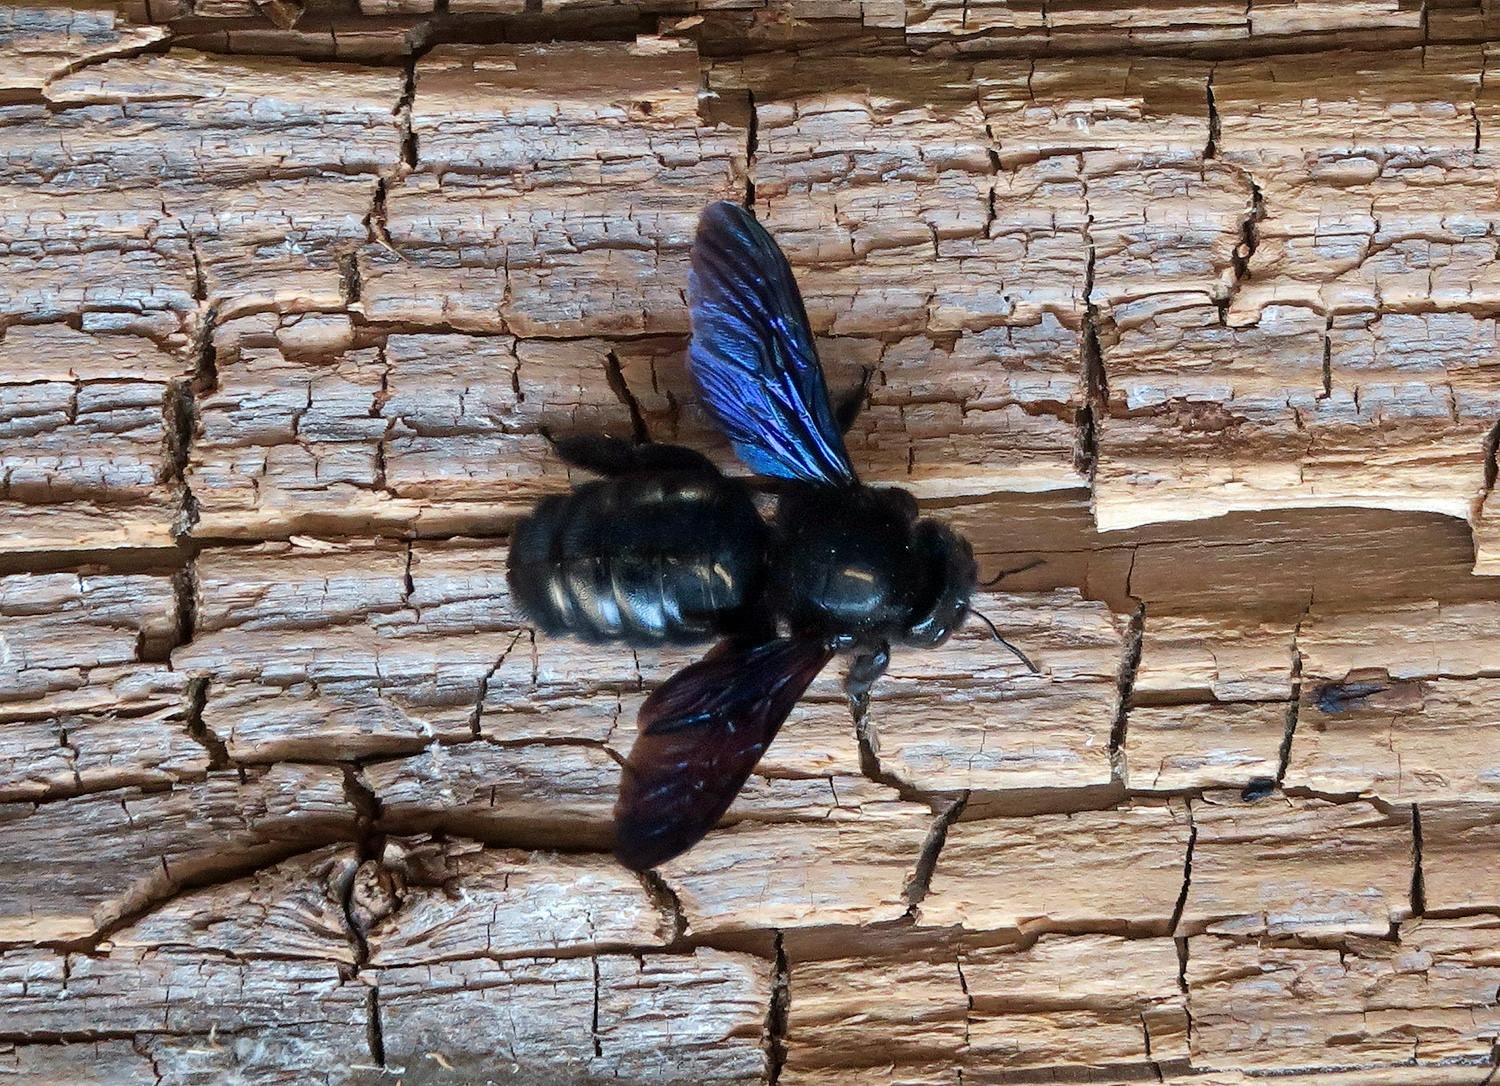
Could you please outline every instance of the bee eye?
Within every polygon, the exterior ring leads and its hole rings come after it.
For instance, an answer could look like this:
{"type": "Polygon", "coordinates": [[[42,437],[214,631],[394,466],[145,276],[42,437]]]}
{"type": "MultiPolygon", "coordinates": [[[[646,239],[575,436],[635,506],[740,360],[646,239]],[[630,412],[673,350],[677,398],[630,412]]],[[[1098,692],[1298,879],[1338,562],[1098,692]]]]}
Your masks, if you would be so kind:
{"type": "Polygon", "coordinates": [[[923,574],[923,587],[918,596],[904,640],[912,645],[934,645],[943,642],[961,622],[967,607],[974,580],[974,562],[963,539],[940,521],[927,519],[917,522],[912,541],[915,558],[923,574]]]}

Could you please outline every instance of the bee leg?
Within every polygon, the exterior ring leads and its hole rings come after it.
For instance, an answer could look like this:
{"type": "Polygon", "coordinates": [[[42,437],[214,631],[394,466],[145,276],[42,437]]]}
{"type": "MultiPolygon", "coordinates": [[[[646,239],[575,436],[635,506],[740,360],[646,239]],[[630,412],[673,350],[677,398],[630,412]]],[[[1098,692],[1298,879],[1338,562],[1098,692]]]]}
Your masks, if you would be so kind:
{"type": "Polygon", "coordinates": [[[639,444],[603,435],[585,435],[554,437],[544,431],[544,435],[562,460],[570,465],[607,477],[661,471],[686,471],[719,475],[718,470],[709,459],[696,451],[682,446],[650,443],[639,444]]]}
{"type": "Polygon", "coordinates": [[[863,706],[875,681],[885,673],[890,661],[890,644],[883,640],[876,645],[865,650],[855,657],[849,667],[845,680],[845,690],[852,704],[858,707],[863,706]]]}
{"type": "Polygon", "coordinates": [[[863,372],[863,377],[859,386],[837,404],[835,411],[835,418],[841,433],[847,433],[861,412],[868,393],[868,388],[872,370],[866,368],[863,372]]]}

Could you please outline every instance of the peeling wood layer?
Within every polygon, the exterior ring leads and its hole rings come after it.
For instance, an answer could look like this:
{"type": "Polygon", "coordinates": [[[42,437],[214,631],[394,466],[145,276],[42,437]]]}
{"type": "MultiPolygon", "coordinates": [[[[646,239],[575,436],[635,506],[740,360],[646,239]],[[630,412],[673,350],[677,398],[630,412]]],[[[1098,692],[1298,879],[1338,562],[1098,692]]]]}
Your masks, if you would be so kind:
{"type": "Polygon", "coordinates": [[[351,0],[311,5],[299,0],[132,0],[120,7],[138,21],[169,25],[177,38],[231,52],[286,52],[331,58],[394,58],[422,47],[433,36],[457,32],[506,40],[631,35],[644,25],[698,42],[705,51],[717,54],[828,46],[869,50],[927,52],[937,56],[1136,53],[1237,56],[1355,46],[1389,48],[1485,39],[1494,35],[1494,15],[1476,0],[1422,6],[1395,0],[1180,0],[1143,7],[1038,4],[1011,0],[554,0],[540,5],[517,0],[351,0]]]}

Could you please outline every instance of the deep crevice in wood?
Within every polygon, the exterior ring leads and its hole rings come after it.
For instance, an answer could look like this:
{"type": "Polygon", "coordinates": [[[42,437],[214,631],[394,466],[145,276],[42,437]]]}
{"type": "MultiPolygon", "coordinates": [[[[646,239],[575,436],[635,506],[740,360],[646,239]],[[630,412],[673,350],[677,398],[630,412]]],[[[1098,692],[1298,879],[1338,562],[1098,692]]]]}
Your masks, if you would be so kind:
{"type": "Polygon", "coordinates": [[[1184,1011],[1187,1039],[1190,1052],[1194,1027],[1190,986],[1187,978],[1190,950],[1190,939],[1185,936],[1174,936],[1178,962],[1177,982],[1179,990],[1184,997],[1184,1011]]]}
{"type": "Polygon", "coordinates": [[[783,933],[777,931],[775,935],[771,998],[769,1002],[764,1030],[764,1046],[766,1054],[768,1086],[778,1086],[788,1053],[788,1029],[790,998],[789,962],[783,933]]]}
{"type": "Polygon", "coordinates": [[[196,422],[196,404],[190,380],[172,380],[167,384],[163,402],[164,428],[167,444],[165,481],[174,483],[182,489],[184,507],[191,497],[186,480],[196,422]]]}
{"type": "MultiPolygon", "coordinates": [[[[1146,614],[1146,606],[1140,603],[1132,614],[1116,678],[1116,712],[1112,723],[1109,742],[1112,758],[1117,761],[1122,757],[1127,740],[1130,708],[1143,651],[1146,614]]],[[[1123,772],[1117,772],[1116,776],[1123,780],[1123,772]]]]}
{"type": "Polygon", "coordinates": [[[209,753],[209,771],[218,771],[230,768],[232,764],[225,742],[205,725],[203,714],[207,702],[210,682],[209,677],[197,677],[189,681],[186,719],[185,724],[188,734],[209,753]]]}
{"type": "Polygon", "coordinates": [[[1243,174],[1251,192],[1251,204],[1240,222],[1240,240],[1231,253],[1231,267],[1233,278],[1228,294],[1218,302],[1221,324],[1228,325],[1228,311],[1234,295],[1251,276],[1250,264],[1259,246],[1259,224],[1268,216],[1264,195],[1260,185],[1248,170],[1242,170],[1243,174]]]}
{"type": "MultiPolygon", "coordinates": [[[[338,258],[341,294],[345,304],[351,306],[358,304],[361,300],[362,288],[362,280],[357,253],[345,253],[338,258]]],[[[372,209],[367,218],[367,229],[373,230],[374,205],[372,196],[372,209]]]]}
{"type": "Polygon", "coordinates": [[[1332,337],[1334,314],[1331,309],[1326,316],[1323,338],[1322,367],[1321,373],[1322,383],[1322,388],[1319,394],[1319,399],[1327,399],[1332,395],[1333,383],[1332,360],[1332,337]]]}
{"type": "Polygon", "coordinates": [[[658,909],[670,917],[671,929],[665,949],[679,949],[686,944],[688,923],[681,902],[677,894],[662,876],[654,868],[638,873],[642,885],[658,909]]]}
{"type": "Polygon", "coordinates": [[[1412,864],[1410,896],[1412,910],[1415,917],[1423,917],[1427,910],[1425,885],[1423,867],[1423,831],[1419,804],[1414,802],[1411,806],[1412,864]]]}
{"type": "Polygon", "coordinates": [[[1294,740],[1300,717],[1303,683],[1302,677],[1303,659],[1298,643],[1305,615],[1298,622],[1293,631],[1291,650],[1291,693],[1287,708],[1287,716],[1284,734],[1278,749],[1278,763],[1275,779],[1276,786],[1281,787],[1288,769],[1294,740]]]}
{"type": "Polygon", "coordinates": [[[600,1033],[600,973],[598,955],[594,953],[591,957],[593,972],[593,999],[591,1023],[591,1039],[595,1058],[600,1058],[604,1055],[600,1033]]]}
{"type": "Polygon", "coordinates": [[[173,584],[178,616],[178,624],[175,648],[186,645],[193,641],[197,631],[198,590],[195,559],[190,558],[183,567],[173,574],[173,584]]]}
{"type": "MultiPolygon", "coordinates": [[[[1109,782],[1073,787],[1004,790],[969,789],[967,803],[960,821],[1073,814],[1114,809],[1131,798],[1156,799],[1177,795],[1169,790],[1155,791],[1127,788],[1119,777],[1115,776],[1109,782]]],[[[928,793],[917,792],[915,796],[918,800],[935,803],[943,800],[946,794],[938,792],[928,793]]]]}
{"type": "Polygon", "coordinates": [[[402,92],[395,108],[401,139],[401,161],[407,170],[415,169],[419,161],[418,138],[413,126],[412,111],[417,89],[416,68],[422,54],[414,52],[407,60],[405,67],[405,74],[402,92]]]}
{"type": "Polygon", "coordinates": [[[970,799],[967,791],[962,793],[942,812],[935,819],[910,877],[903,889],[903,894],[908,906],[908,915],[913,915],[916,908],[925,898],[929,891],[932,877],[938,862],[950,828],[961,816],[970,799]]]}
{"type": "Polygon", "coordinates": [[[744,206],[753,212],[755,208],[755,170],[758,147],[758,113],[755,93],[752,88],[746,91],[748,107],[748,117],[746,131],[746,157],[744,206]]]}
{"type": "MultiPolygon", "coordinates": [[[[159,1029],[106,1029],[85,1028],[76,1030],[62,1031],[55,1030],[19,1031],[0,1030],[0,1044],[14,1045],[63,1046],[79,1045],[111,1040],[133,1042],[142,1037],[182,1037],[187,1038],[206,1037],[206,1031],[159,1029]]],[[[232,1033],[225,1031],[215,1035],[223,1037],[234,1037],[232,1033]]]]}
{"type": "Polygon", "coordinates": [[[371,1056],[378,1067],[385,1068],[386,1064],[382,1019],[379,1001],[379,984],[370,986],[368,997],[368,1012],[367,1041],[371,1056]]]}
{"type": "Polygon", "coordinates": [[[1199,830],[1193,819],[1193,804],[1189,800],[1185,805],[1190,827],[1184,858],[1182,887],[1174,906],[1168,926],[1168,933],[1175,936],[1178,931],[1191,888],[1193,856],[1199,830]]]}
{"type": "MultiPolygon", "coordinates": [[[[0,943],[0,949],[28,947],[51,950],[60,954],[97,955],[112,936],[135,925],[159,910],[169,902],[188,893],[235,882],[272,868],[297,856],[349,840],[340,834],[308,828],[308,833],[295,839],[283,838],[256,849],[250,855],[233,858],[238,862],[216,862],[202,872],[174,879],[158,893],[149,895],[136,906],[101,924],[89,936],[67,940],[31,940],[21,943],[0,943]]],[[[256,957],[273,958],[275,955],[258,955],[241,952],[233,956],[241,960],[250,960],[256,957]]],[[[0,1040],[7,1039],[0,1030],[0,1040]]]]}
{"type": "MultiPolygon", "coordinates": [[[[1091,231],[1092,213],[1086,211],[1084,242],[1086,246],[1086,261],[1082,291],[1083,308],[1080,341],[1080,362],[1085,398],[1077,413],[1074,460],[1075,468],[1092,483],[1097,469],[1099,453],[1099,425],[1108,410],[1108,382],[1099,335],[1100,314],[1093,298],[1097,254],[1091,231]]],[[[1087,208],[1087,187],[1085,183],[1084,197],[1087,208]]]]}
{"type": "Polygon", "coordinates": [[[360,858],[364,860],[379,860],[385,836],[403,832],[400,828],[387,830],[381,801],[363,779],[357,766],[341,765],[343,772],[343,793],[345,799],[355,812],[354,832],[360,858]]]}
{"type": "Polygon", "coordinates": [[[1213,81],[1215,69],[1211,67],[1205,84],[1206,106],[1209,120],[1207,141],[1202,156],[1205,161],[1217,158],[1217,147],[1221,134],[1221,121],[1215,102],[1213,81]]]}

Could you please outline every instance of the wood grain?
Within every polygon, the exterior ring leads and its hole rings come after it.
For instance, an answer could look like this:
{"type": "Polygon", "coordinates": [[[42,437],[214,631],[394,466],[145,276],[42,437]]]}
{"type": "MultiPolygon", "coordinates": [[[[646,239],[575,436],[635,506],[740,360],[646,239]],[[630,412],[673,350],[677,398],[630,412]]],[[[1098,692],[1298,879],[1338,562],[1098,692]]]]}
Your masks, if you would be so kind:
{"type": "Polygon", "coordinates": [[[1494,488],[1498,419],[1494,16],[1484,4],[1341,0],[1106,4],[893,0],[136,0],[0,7],[0,1081],[32,1084],[725,1083],[833,1086],[1157,1081],[1177,1086],[1480,1086],[1493,1080],[1500,1033],[1500,583],[1494,488]],[[847,444],[865,482],[906,487],[973,541],[983,581],[973,604],[1038,665],[1035,675],[973,620],[938,649],[898,652],[867,705],[848,704],[838,664],[819,677],[720,825],[693,851],[639,877],[609,857],[613,798],[641,701],[704,647],[631,651],[546,637],[512,606],[504,575],[509,527],[536,500],[577,482],[546,436],[592,432],[690,445],[742,476],[685,371],[687,252],[699,210],[713,199],[745,201],[786,247],[835,396],[863,398],[847,444]]]}

